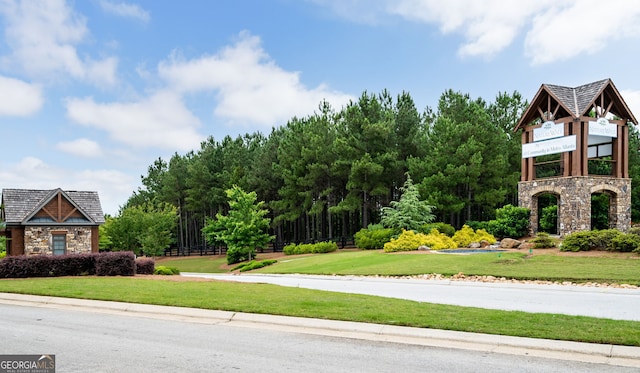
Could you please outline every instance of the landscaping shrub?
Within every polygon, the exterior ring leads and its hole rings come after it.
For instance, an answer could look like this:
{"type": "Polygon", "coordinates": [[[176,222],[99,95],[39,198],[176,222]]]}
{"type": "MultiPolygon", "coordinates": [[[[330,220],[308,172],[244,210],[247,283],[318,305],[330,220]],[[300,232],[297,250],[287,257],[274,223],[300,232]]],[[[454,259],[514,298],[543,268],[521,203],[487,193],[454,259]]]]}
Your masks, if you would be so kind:
{"type": "Polygon", "coordinates": [[[103,254],[91,253],[83,254],[69,254],[58,256],[44,255],[22,256],[11,256],[0,260],[0,278],[50,277],[61,276],[70,276],[91,275],[95,274],[95,261],[98,256],[103,254]]]}
{"type": "Polygon", "coordinates": [[[479,229],[475,231],[470,227],[468,225],[464,225],[463,228],[456,232],[455,233],[452,238],[455,242],[458,247],[467,247],[473,242],[479,242],[483,240],[487,241],[490,243],[495,243],[496,241],[495,237],[483,229],[479,229]]]}
{"type": "Polygon", "coordinates": [[[383,249],[385,243],[389,242],[395,234],[395,230],[390,228],[385,228],[380,225],[371,225],[366,229],[362,229],[354,235],[354,239],[356,247],[367,250],[383,249]]]}
{"type": "Polygon", "coordinates": [[[410,251],[416,250],[421,246],[426,246],[433,250],[440,250],[458,247],[451,237],[439,232],[437,229],[432,229],[430,234],[417,233],[413,231],[403,231],[401,235],[396,239],[393,239],[384,245],[384,251],[387,252],[410,251]]]}
{"type": "Polygon", "coordinates": [[[540,228],[543,232],[552,233],[557,233],[557,217],[558,205],[552,205],[543,208],[541,212],[540,223],[539,221],[540,228]]]}
{"type": "Polygon", "coordinates": [[[456,230],[455,229],[452,225],[446,223],[440,222],[436,222],[438,223],[431,223],[423,225],[420,230],[420,233],[429,234],[433,229],[437,229],[439,232],[451,237],[455,234],[456,230]]]}
{"type": "MultiPolygon", "coordinates": [[[[583,231],[570,234],[565,237],[561,247],[561,251],[584,251],[597,250],[622,251],[618,244],[623,245],[624,250],[634,251],[627,246],[633,243],[633,237],[629,238],[623,237],[628,235],[614,229],[608,229],[604,230],[583,231]]],[[[631,236],[635,236],[633,233],[631,236]]]]}
{"type": "Polygon", "coordinates": [[[338,245],[334,242],[321,242],[313,244],[291,244],[284,247],[283,251],[285,255],[293,255],[315,253],[325,253],[332,252],[338,250],[338,245]]]}
{"type": "Polygon", "coordinates": [[[482,229],[486,230],[488,229],[489,221],[474,221],[470,220],[465,223],[465,224],[475,230],[482,229]]]}
{"type": "Polygon", "coordinates": [[[640,226],[634,226],[636,227],[632,227],[626,232],[629,234],[633,234],[639,236],[640,236],[640,226]]]}
{"type": "Polygon", "coordinates": [[[277,262],[277,260],[270,260],[256,261],[252,260],[247,263],[242,264],[232,269],[234,271],[239,270],[237,271],[243,272],[261,268],[271,265],[277,262]]]}
{"type": "Polygon", "coordinates": [[[496,219],[488,222],[487,231],[496,237],[504,238],[508,237],[515,238],[526,236],[528,233],[530,209],[522,207],[516,207],[509,204],[496,210],[496,219]]]}
{"type": "Polygon", "coordinates": [[[155,261],[151,258],[139,258],[135,260],[136,268],[136,274],[154,274],[155,270],[155,261]]]}
{"type": "Polygon", "coordinates": [[[576,232],[566,235],[561,245],[560,250],[563,251],[570,251],[574,252],[583,251],[587,251],[591,250],[591,244],[590,240],[591,236],[591,231],[579,231],[581,232],[576,232]]]}
{"type": "Polygon", "coordinates": [[[556,243],[555,241],[548,233],[544,232],[539,232],[536,237],[531,242],[535,243],[534,244],[534,248],[536,249],[547,248],[551,248],[555,247],[556,243]]]}
{"type": "Polygon", "coordinates": [[[610,245],[610,250],[614,251],[627,252],[640,252],[640,236],[633,234],[627,234],[621,234],[613,238],[610,245]]]}
{"type": "Polygon", "coordinates": [[[169,266],[160,266],[156,267],[152,273],[152,274],[161,275],[176,275],[180,274],[180,272],[177,268],[169,266]]]}
{"type": "Polygon", "coordinates": [[[95,258],[101,254],[93,253],[86,253],[84,254],[69,254],[58,256],[43,256],[50,260],[49,268],[50,276],[70,276],[91,275],[95,275],[95,258]]]}
{"type": "Polygon", "coordinates": [[[625,234],[615,229],[607,229],[605,230],[592,230],[590,240],[591,250],[608,250],[617,251],[613,245],[613,241],[618,237],[625,234]]]}
{"type": "Polygon", "coordinates": [[[103,253],[97,257],[95,261],[96,275],[101,276],[131,276],[135,275],[136,266],[135,263],[135,256],[133,252],[106,252],[108,253],[103,253]]]}
{"type": "Polygon", "coordinates": [[[426,235],[424,242],[424,246],[427,246],[434,250],[453,249],[458,247],[454,240],[450,237],[444,233],[440,233],[437,229],[432,229],[430,233],[426,235]]]}

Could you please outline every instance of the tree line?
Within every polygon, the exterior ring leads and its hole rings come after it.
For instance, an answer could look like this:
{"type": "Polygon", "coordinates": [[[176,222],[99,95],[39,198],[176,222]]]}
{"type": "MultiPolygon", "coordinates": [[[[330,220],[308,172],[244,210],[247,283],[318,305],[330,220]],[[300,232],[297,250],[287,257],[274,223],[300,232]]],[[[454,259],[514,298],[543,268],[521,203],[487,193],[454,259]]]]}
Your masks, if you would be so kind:
{"type": "MultiPolygon", "coordinates": [[[[409,93],[404,92],[394,97],[386,89],[377,94],[365,93],[339,110],[322,101],[315,113],[303,118],[294,117],[267,135],[257,132],[233,138],[229,136],[219,141],[210,136],[198,149],[182,155],[176,153],[168,160],[157,158],[142,177],[142,185],[121,208],[120,215],[129,208],[168,204],[176,210],[175,236],[177,247],[199,247],[206,244],[202,229],[209,218],[228,211],[226,190],[236,187],[255,192],[259,201],[264,201],[272,223],[270,229],[277,242],[299,242],[351,236],[361,229],[380,221],[383,209],[398,199],[409,174],[422,198],[434,207],[435,221],[447,223],[459,228],[467,221],[482,221],[495,218],[495,209],[507,204],[517,205],[517,186],[520,176],[521,154],[521,134],[512,130],[529,103],[517,92],[498,94],[493,103],[448,89],[440,96],[437,107],[419,111],[409,93]]],[[[637,163],[630,166],[632,171],[640,168],[637,163]]],[[[631,144],[637,147],[637,134],[631,144]]]]}

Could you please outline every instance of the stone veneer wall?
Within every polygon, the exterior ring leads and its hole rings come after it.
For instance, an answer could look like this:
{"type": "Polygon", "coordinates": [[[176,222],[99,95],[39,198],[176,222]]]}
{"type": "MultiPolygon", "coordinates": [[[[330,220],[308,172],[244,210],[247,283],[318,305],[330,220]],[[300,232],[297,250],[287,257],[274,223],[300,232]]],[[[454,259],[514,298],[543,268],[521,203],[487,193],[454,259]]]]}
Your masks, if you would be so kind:
{"type": "Polygon", "coordinates": [[[66,242],[67,246],[66,253],[68,254],[91,253],[91,227],[70,227],[26,226],[24,235],[25,255],[37,255],[42,254],[49,255],[53,255],[52,236],[51,231],[59,232],[66,231],[66,242]]]}
{"type": "Polygon", "coordinates": [[[591,230],[591,194],[603,192],[610,195],[609,212],[609,227],[625,232],[631,227],[631,179],[625,178],[579,176],[577,177],[561,177],[519,182],[518,187],[519,206],[529,208],[531,212],[529,231],[532,236],[537,233],[538,225],[538,196],[543,193],[550,193],[558,196],[558,232],[561,236],[578,231],[591,230]]]}

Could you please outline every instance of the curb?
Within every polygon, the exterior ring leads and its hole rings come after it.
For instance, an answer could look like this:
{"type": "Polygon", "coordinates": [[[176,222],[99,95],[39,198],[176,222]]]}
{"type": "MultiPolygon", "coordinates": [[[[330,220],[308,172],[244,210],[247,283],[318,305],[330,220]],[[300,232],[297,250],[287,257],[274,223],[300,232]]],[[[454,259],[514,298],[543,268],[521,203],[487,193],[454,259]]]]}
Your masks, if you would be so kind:
{"type": "Polygon", "coordinates": [[[419,328],[296,317],[245,313],[170,306],[164,306],[119,302],[4,293],[0,293],[0,303],[19,305],[106,313],[208,324],[221,324],[238,327],[256,328],[326,336],[416,345],[428,347],[463,349],[486,352],[547,358],[640,368],[640,347],[599,344],[552,340],[419,328]]]}

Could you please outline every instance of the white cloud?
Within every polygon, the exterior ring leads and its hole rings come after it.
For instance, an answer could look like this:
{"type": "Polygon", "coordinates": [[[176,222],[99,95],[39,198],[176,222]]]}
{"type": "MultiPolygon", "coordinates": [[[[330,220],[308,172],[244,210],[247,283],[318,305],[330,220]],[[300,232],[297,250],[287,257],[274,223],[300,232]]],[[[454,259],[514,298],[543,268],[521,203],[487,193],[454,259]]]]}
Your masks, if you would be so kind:
{"type": "Polygon", "coordinates": [[[0,5],[0,14],[4,15],[6,27],[5,32],[5,41],[13,52],[3,58],[4,64],[14,69],[21,69],[26,73],[33,77],[56,79],[61,73],[80,80],[84,80],[100,85],[112,85],[116,80],[117,59],[111,57],[101,61],[95,61],[88,58],[81,58],[78,53],[77,46],[87,38],[89,34],[85,18],[75,12],[62,0],[1,0],[0,5]]]}
{"type": "Polygon", "coordinates": [[[55,167],[37,158],[31,157],[25,157],[17,163],[9,165],[0,163],[0,178],[3,182],[2,188],[49,189],[60,187],[64,190],[80,190],[97,191],[101,201],[103,212],[114,215],[118,212],[119,206],[123,205],[137,187],[137,179],[131,176],[115,170],[77,170],[55,167]]]}
{"type": "Polygon", "coordinates": [[[66,100],[67,116],[76,123],[106,131],[112,139],[136,148],[157,147],[175,150],[191,150],[197,147],[204,138],[196,130],[201,122],[185,106],[180,96],[172,92],[166,91],[160,91],[141,101],[135,102],[98,103],[91,98],[73,98],[66,100]]]}
{"type": "Polygon", "coordinates": [[[160,63],[158,69],[160,77],[166,80],[171,87],[183,93],[210,91],[217,91],[218,101],[213,114],[225,118],[231,124],[248,126],[255,125],[265,128],[282,125],[293,116],[304,116],[312,114],[322,100],[326,100],[336,107],[346,104],[353,97],[343,93],[330,90],[324,84],[313,88],[307,88],[300,82],[300,73],[287,71],[279,67],[262,48],[260,38],[245,32],[241,32],[236,43],[223,49],[215,55],[186,60],[175,53],[166,61],[160,63]]]}
{"type": "Polygon", "coordinates": [[[620,93],[622,97],[634,116],[639,120],[640,116],[640,90],[621,90],[620,93]]]}
{"type": "Polygon", "coordinates": [[[358,0],[312,0],[318,4],[327,7],[337,14],[353,21],[359,21],[365,14],[367,19],[380,19],[385,16],[394,15],[416,22],[437,25],[443,34],[462,34],[464,40],[458,50],[459,56],[492,58],[512,44],[521,34],[525,34],[524,55],[530,59],[532,64],[543,64],[573,58],[581,55],[594,53],[607,46],[610,41],[622,38],[640,38],[640,8],[636,2],[625,0],[610,0],[605,4],[597,0],[520,0],[516,1],[494,0],[473,1],[465,0],[379,0],[372,5],[358,0]]]}
{"type": "Polygon", "coordinates": [[[421,1],[403,0],[396,3],[391,12],[411,20],[438,24],[442,33],[450,33],[459,32],[463,34],[466,40],[458,51],[461,56],[476,56],[491,57],[511,44],[531,16],[557,2],[549,0],[525,0],[513,1],[493,0],[477,1],[455,0],[442,1],[436,0],[427,0],[421,1]]]}
{"type": "Polygon", "coordinates": [[[583,54],[593,54],[606,47],[609,41],[625,37],[636,38],[640,37],[640,8],[637,3],[623,0],[610,0],[604,3],[594,0],[583,0],[561,3],[535,15],[532,27],[527,34],[525,45],[525,54],[532,59],[533,64],[541,64],[568,59],[583,54]]]}
{"type": "Polygon", "coordinates": [[[56,146],[57,149],[70,154],[81,157],[88,158],[98,157],[102,155],[102,150],[100,146],[97,142],[84,138],[66,142],[59,142],[56,146]]]}
{"type": "Polygon", "coordinates": [[[150,18],[149,12],[143,9],[139,6],[134,4],[130,4],[122,2],[114,2],[105,0],[101,0],[99,4],[104,11],[121,17],[125,17],[137,19],[143,22],[149,22],[150,18]]]}
{"type": "Polygon", "coordinates": [[[42,90],[39,85],[31,84],[16,79],[0,76],[0,102],[0,116],[27,116],[35,113],[39,111],[43,104],[43,99],[42,90]]]}

